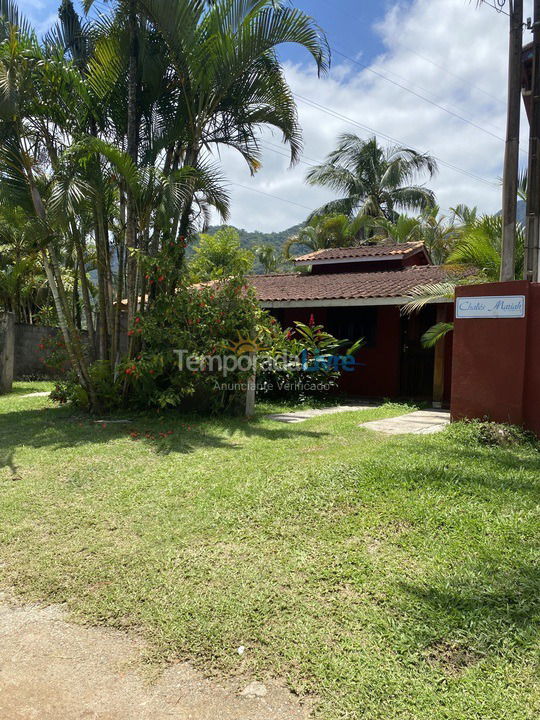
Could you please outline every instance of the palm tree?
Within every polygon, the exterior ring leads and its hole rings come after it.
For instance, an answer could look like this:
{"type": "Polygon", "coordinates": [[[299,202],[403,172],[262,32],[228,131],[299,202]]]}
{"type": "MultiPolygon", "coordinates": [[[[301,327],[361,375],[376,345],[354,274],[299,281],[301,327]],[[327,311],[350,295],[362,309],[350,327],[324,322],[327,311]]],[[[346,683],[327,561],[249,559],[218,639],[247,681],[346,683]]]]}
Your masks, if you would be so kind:
{"type": "Polygon", "coordinates": [[[276,273],[278,271],[280,264],[280,258],[275,248],[271,245],[261,245],[254,248],[256,260],[261,264],[266,274],[276,273]]]}
{"type": "MultiPolygon", "coordinates": [[[[450,273],[454,272],[455,278],[444,282],[425,285],[414,288],[409,295],[411,299],[404,307],[403,311],[408,314],[419,311],[429,303],[439,300],[453,300],[456,286],[465,283],[495,282],[499,280],[500,274],[502,243],[502,216],[487,215],[477,218],[476,213],[470,213],[470,224],[464,225],[454,246],[447,259],[446,265],[450,273]]],[[[446,334],[453,329],[453,323],[438,323],[428,330],[423,337],[424,347],[432,347],[446,334]]],[[[521,277],[523,271],[524,253],[524,228],[518,223],[517,230],[515,277],[521,277]]]]}
{"type": "Polygon", "coordinates": [[[350,217],[357,213],[378,217],[384,217],[393,221],[397,220],[398,211],[407,209],[421,211],[433,206],[435,201],[433,192],[422,185],[414,184],[419,177],[426,174],[430,179],[438,169],[434,158],[411,149],[397,146],[385,148],[379,146],[375,137],[365,141],[354,134],[344,133],[339,137],[337,148],[328,155],[326,162],[311,169],[307,175],[307,182],[312,185],[320,185],[339,193],[341,197],[326,204],[312,215],[344,214],[350,217]]]}
{"type": "Polygon", "coordinates": [[[370,225],[370,218],[360,215],[351,221],[348,216],[341,214],[336,215],[320,216],[313,217],[297,234],[288,238],[283,247],[283,254],[286,259],[290,259],[292,248],[297,245],[314,252],[322,249],[342,247],[349,247],[359,244],[362,231],[370,225]]]}
{"type": "Polygon", "coordinates": [[[399,243],[416,242],[423,240],[423,231],[421,218],[415,217],[411,217],[401,214],[394,220],[390,220],[385,217],[374,218],[369,225],[373,230],[371,241],[399,243]]]}

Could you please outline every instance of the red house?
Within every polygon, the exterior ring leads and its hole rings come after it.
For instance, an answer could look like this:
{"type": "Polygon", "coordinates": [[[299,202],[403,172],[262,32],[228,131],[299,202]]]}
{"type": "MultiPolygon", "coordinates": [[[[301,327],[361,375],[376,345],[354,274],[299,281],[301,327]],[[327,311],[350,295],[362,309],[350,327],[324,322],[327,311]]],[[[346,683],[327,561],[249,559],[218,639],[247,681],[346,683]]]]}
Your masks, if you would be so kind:
{"type": "Polygon", "coordinates": [[[423,333],[437,321],[453,321],[453,302],[431,304],[413,316],[402,315],[401,309],[410,299],[407,295],[414,287],[448,279],[448,271],[442,267],[433,265],[423,242],[320,250],[295,259],[296,266],[311,266],[309,273],[265,275],[254,276],[250,279],[264,308],[268,309],[284,327],[291,326],[295,320],[307,323],[312,316],[337,338],[355,340],[362,336],[367,341],[357,357],[362,366],[342,377],[342,389],[349,394],[365,397],[390,398],[404,397],[429,400],[437,404],[448,404],[450,399],[452,339],[450,334],[433,350],[423,349],[420,339],[423,333]]]}

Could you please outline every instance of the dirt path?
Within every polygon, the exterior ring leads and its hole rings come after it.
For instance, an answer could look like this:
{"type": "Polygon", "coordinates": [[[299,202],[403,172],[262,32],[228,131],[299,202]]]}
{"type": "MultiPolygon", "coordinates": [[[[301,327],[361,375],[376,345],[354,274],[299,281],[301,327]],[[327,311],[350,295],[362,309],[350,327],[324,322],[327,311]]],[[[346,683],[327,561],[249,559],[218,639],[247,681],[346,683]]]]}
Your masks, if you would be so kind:
{"type": "Polygon", "coordinates": [[[186,663],[174,665],[166,669],[157,682],[150,684],[140,671],[143,643],[123,633],[107,629],[83,627],[68,623],[60,608],[15,604],[0,594],[0,719],[5,720],[181,720],[307,720],[309,713],[294,696],[275,683],[219,683],[208,680],[186,663]]]}

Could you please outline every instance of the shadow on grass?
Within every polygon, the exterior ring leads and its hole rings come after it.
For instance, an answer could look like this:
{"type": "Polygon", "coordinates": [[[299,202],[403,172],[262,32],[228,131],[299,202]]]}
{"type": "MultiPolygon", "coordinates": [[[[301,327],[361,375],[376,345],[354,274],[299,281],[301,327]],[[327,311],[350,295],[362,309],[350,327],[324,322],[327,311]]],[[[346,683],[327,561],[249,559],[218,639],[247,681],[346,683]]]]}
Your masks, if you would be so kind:
{"type": "Polygon", "coordinates": [[[466,563],[450,577],[443,578],[440,583],[435,580],[431,586],[400,582],[401,589],[412,597],[414,602],[414,614],[422,618],[424,628],[426,617],[431,620],[433,634],[445,633],[484,656],[499,655],[510,652],[515,648],[537,647],[540,615],[540,568],[513,559],[511,568],[507,564],[500,568],[496,557],[487,557],[484,563],[466,563]]]}
{"type": "Polygon", "coordinates": [[[281,441],[300,436],[304,438],[319,439],[327,433],[301,430],[287,426],[267,427],[258,419],[249,420],[228,416],[212,416],[206,418],[194,415],[181,415],[171,412],[161,414],[124,416],[130,422],[120,422],[120,416],[107,418],[99,422],[87,415],[74,415],[72,409],[46,407],[37,409],[18,409],[0,414],[0,467],[9,467],[14,475],[18,473],[13,459],[16,449],[22,446],[59,450],[81,446],[106,444],[112,440],[124,438],[152,446],[157,453],[164,454],[176,453],[189,454],[201,448],[207,448],[235,450],[238,446],[235,437],[257,437],[272,441],[281,441]]]}
{"type": "Polygon", "coordinates": [[[422,455],[418,457],[411,453],[411,436],[403,436],[394,439],[392,443],[403,445],[402,455],[407,458],[407,464],[399,481],[413,487],[429,487],[444,490],[460,491],[466,495],[476,495],[481,491],[486,491],[499,493],[504,491],[525,492],[535,501],[540,501],[540,443],[536,448],[532,445],[518,445],[505,447],[478,445],[477,448],[461,444],[457,439],[449,442],[439,442],[441,435],[418,436],[415,441],[421,444],[422,455]],[[531,474],[539,480],[532,479],[531,474]]]}

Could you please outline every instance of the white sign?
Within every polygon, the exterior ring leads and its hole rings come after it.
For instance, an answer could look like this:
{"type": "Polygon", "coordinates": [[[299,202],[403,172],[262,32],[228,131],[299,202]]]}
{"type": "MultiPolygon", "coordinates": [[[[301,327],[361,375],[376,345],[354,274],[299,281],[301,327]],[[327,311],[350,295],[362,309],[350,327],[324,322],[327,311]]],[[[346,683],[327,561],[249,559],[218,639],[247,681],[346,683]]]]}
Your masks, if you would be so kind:
{"type": "Polygon", "coordinates": [[[460,319],[475,318],[525,318],[525,296],[521,295],[514,296],[491,296],[469,297],[458,297],[456,300],[456,318],[460,319]]]}

